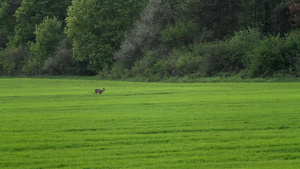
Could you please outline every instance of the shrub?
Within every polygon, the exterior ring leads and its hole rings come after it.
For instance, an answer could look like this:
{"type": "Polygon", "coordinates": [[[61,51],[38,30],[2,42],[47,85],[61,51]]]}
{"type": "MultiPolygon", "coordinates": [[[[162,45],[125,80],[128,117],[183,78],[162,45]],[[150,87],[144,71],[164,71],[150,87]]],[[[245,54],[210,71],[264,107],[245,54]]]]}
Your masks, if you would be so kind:
{"type": "Polygon", "coordinates": [[[227,56],[228,56],[228,46],[226,42],[223,42],[222,41],[215,43],[216,44],[211,43],[207,45],[206,46],[202,55],[203,57],[203,61],[201,65],[201,72],[206,76],[212,76],[218,74],[218,73],[227,71],[231,68],[228,68],[231,66],[230,61],[227,56]]]}
{"type": "Polygon", "coordinates": [[[299,76],[300,74],[300,30],[295,30],[286,35],[286,37],[285,44],[287,49],[286,56],[287,57],[285,57],[289,65],[288,70],[289,74],[299,76]]]}
{"type": "Polygon", "coordinates": [[[126,65],[129,63],[125,63],[129,60],[125,60],[123,59],[121,60],[120,60],[114,63],[114,64],[111,69],[111,74],[107,71],[106,70],[106,75],[110,75],[112,78],[117,79],[128,77],[128,73],[129,71],[126,65]]]}
{"type": "Polygon", "coordinates": [[[253,29],[243,30],[235,33],[234,36],[229,39],[228,42],[227,49],[228,47],[228,52],[227,56],[230,61],[230,71],[237,73],[238,73],[242,70],[246,69],[250,64],[250,60],[248,56],[248,54],[254,47],[263,37],[262,33],[257,29],[255,28],[251,28],[253,29]]]}
{"type": "Polygon", "coordinates": [[[26,48],[21,46],[19,47],[13,47],[7,48],[4,50],[0,52],[0,64],[2,68],[1,73],[1,74],[6,75],[18,75],[22,73],[22,68],[24,64],[25,59],[28,54],[28,52],[26,48]]]}
{"type": "Polygon", "coordinates": [[[33,54],[31,53],[29,53],[26,58],[24,62],[24,66],[22,68],[22,72],[26,74],[27,75],[38,75],[42,74],[42,71],[40,67],[36,64],[34,60],[35,58],[33,54]]]}
{"type": "Polygon", "coordinates": [[[178,76],[184,76],[189,74],[193,74],[197,73],[200,69],[200,65],[202,61],[202,57],[193,53],[187,49],[176,50],[175,48],[171,54],[169,61],[172,60],[174,60],[170,62],[173,62],[175,67],[174,68],[176,69],[174,69],[172,74],[174,75],[174,74],[178,76]]]}
{"type": "Polygon", "coordinates": [[[178,21],[175,26],[169,24],[162,32],[161,30],[161,39],[162,43],[163,43],[170,47],[177,47],[179,46],[191,44],[197,36],[198,33],[199,35],[199,29],[197,24],[191,21],[187,22],[184,22],[178,21]]]}
{"type": "Polygon", "coordinates": [[[285,56],[286,48],[284,44],[284,41],[278,36],[274,37],[272,36],[260,41],[249,55],[249,56],[251,60],[251,64],[249,68],[249,75],[253,77],[254,77],[263,76],[261,77],[271,76],[280,71],[285,70],[286,70],[286,61],[285,56]]]}
{"type": "Polygon", "coordinates": [[[132,68],[132,75],[135,76],[145,76],[149,77],[154,75],[156,71],[155,72],[154,67],[158,60],[158,56],[157,52],[149,50],[148,50],[143,53],[145,53],[143,59],[141,59],[135,62],[134,66],[132,68]]]}
{"type": "Polygon", "coordinates": [[[153,51],[146,51],[143,59],[137,60],[132,68],[132,76],[139,77],[145,77],[149,80],[154,81],[165,79],[171,76],[176,76],[181,77],[192,74],[198,73],[199,69],[202,59],[202,57],[194,55],[192,52],[187,49],[175,49],[168,55],[164,56],[160,56],[157,51],[151,50],[153,51]]]}
{"type": "Polygon", "coordinates": [[[63,39],[60,43],[60,44],[56,50],[54,56],[48,58],[45,62],[42,68],[45,72],[46,73],[53,75],[74,75],[78,74],[80,70],[79,69],[78,63],[72,58],[73,54],[71,41],[67,39],[63,39]]]}

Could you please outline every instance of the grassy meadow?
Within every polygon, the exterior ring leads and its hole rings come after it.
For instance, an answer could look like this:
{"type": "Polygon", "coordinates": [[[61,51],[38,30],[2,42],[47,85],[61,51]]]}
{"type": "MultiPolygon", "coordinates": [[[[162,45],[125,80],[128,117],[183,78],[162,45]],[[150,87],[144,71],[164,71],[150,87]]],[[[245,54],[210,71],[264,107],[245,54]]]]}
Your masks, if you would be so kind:
{"type": "Polygon", "coordinates": [[[172,168],[229,168],[294,169],[300,167],[300,83],[155,83],[104,81],[83,78],[75,79],[17,78],[0,78],[0,168],[131,168],[151,168],[155,169],[172,168]],[[101,95],[94,95],[94,88],[107,88],[101,95]]]}

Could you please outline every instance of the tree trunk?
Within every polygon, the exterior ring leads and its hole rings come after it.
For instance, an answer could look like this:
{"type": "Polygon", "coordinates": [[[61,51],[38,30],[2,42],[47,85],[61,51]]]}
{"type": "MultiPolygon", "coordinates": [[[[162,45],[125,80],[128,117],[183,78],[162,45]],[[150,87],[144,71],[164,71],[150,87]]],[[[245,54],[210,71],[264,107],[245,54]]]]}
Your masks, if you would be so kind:
{"type": "Polygon", "coordinates": [[[264,10],[263,23],[264,23],[263,30],[265,32],[267,32],[268,24],[267,20],[268,18],[269,6],[268,2],[265,2],[264,5],[264,10]]]}
{"type": "Polygon", "coordinates": [[[247,26],[247,0],[245,0],[245,4],[244,15],[244,25],[246,29],[247,26]]]}

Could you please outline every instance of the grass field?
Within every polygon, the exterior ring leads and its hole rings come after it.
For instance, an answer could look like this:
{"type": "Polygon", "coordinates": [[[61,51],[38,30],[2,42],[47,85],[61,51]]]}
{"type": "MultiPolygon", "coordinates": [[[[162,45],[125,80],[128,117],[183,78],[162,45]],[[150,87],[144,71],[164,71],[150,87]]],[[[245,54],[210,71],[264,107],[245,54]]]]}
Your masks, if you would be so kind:
{"type": "Polygon", "coordinates": [[[170,168],[230,168],[293,169],[300,168],[300,83],[175,83],[149,83],[105,81],[86,79],[52,79],[30,78],[1,78],[0,83],[0,168],[151,168],[155,169],[170,168]],[[107,88],[103,95],[94,95],[94,88],[107,88]]]}

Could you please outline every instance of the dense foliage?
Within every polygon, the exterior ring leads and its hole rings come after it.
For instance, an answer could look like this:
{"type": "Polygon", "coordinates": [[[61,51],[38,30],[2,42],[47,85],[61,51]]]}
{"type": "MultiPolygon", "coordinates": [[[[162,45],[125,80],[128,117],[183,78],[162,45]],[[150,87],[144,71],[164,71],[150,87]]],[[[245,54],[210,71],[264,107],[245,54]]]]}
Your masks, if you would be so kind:
{"type": "Polygon", "coordinates": [[[119,78],[138,77],[148,80],[160,80],[172,77],[192,77],[229,76],[236,75],[243,77],[292,76],[300,76],[299,42],[300,31],[298,31],[300,24],[300,0],[226,0],[191,0],[187,1],[175,0],[111,0],[107,1],[87,0],[66,0],[62,1],[52,0],[21,0],[17,1],[7,0],[0,0],[0,75],[41,75],[45,74],[64,75],[89,75],[98,73],[104,78],[119,78]]]}
{"type": "Polygon", "coordinates": [[[127,31],[131,28],[133,20],[137,17],[133,15],[138,13],[140,8],[142,7],[143,1],[136,1],[112,0],[108,1],[90,0],[73,0],[73,5],[68,9],[67,27],[66,32],[73,41],[74,49],[74,56],[77,60],[89,62],[88,67],[90,70],[97,71],[102,70],[106,64],[111,65],[113,62],[112,54],[119,48],[121,41],[127,31]]]}

